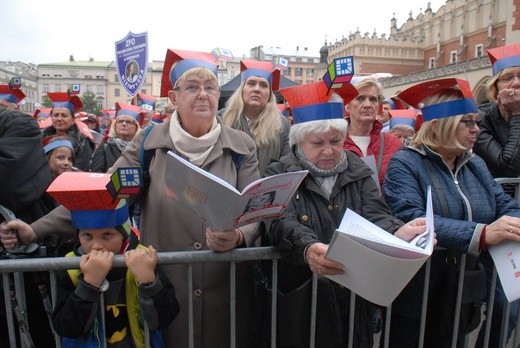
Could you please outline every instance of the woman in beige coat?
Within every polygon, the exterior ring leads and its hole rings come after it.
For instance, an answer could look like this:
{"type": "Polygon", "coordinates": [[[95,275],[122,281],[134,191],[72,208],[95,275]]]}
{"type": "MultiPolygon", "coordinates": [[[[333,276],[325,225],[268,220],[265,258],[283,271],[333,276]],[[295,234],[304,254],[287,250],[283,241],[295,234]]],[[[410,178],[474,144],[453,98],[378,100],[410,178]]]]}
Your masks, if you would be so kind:
{"type": "MultiPolygon", "coordinates": [[[[154,155],[149,165],[150,183],[144,201],[144,206],[141,218],[141,242],[147,245],[152,244],[160,251],[193,251],[204,250],[225,251],[240,246],[251,245],[256,237],[255,225],[248,225],[232,231],[214,231],[207,227],[200,218],[166,195],[165,177],[176,173],[166,173],[167,150],[173,150],[203,169],[225,180],[241,190],[249,183],[259,178],[258,163],[254,141],[246,134],[223,125],[216,116],[220,91],[216,74],[217,70],[211,54],[168,49],[166,54],[161,95],[168,95],[176,110],[169,122],[153,126],[144,142],[144,150],[153,149],[154,155]]],[[[229,264],[220,262],[193,264],[193,323],[194,347],[230,347],[230,311],[229,264]]],[[[175,287],[181,310],[173,325],[166,332],[165,341],[168,347],[189,347],[187,265],[173,265],[163,267],[175,287]]],[[[236,314],[236,347],[249,346],[251,308],[252,300],[252,282],[248,262],[237,263],[236,314]]],[[[20,238],[25,242],[31,234],[41,238],[43,234],[52,231],[56,234],[57,220],[47,216],[32,225],[32,229],[12,222],[2,227],[2,243],[7,247],[11,241],[6,231],[10,229],[17,229],[20,238]]],[[[111,169],[140,165],[141,147],[146,130],[134,138],[111,169]]]]}

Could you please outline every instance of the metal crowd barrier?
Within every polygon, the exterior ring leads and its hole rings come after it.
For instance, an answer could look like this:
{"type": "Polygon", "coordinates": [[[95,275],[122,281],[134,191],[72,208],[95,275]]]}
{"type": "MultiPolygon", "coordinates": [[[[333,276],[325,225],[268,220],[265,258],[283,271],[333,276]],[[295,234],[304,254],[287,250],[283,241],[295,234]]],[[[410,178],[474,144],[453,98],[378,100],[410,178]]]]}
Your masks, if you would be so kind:
{"type": "MultiPolygon", "coordinates": [[[[230,294],[230,309],[232,314],[230,318],[231,336],[231,348],[236,347],[235,324],[235,301],[236,297],[234,284],[236,280],[235,275],[235,263],[250,260],[272,260],[272,273],[277,275],[277,260],[283,256],[272,247],[238,249],[223,253],[209,251],[183,252],[169,252],[159,253],[159,263],[164,265],[173,264],[189,264],[209,262],[228,262],[230,266],[231,281],[230,294]]],[[[15,279],[24,279],[20,276],[23,272],[44,271],[49,272],[51,283],[51,297],[55,299],[55,284],[54,271],[79,267],[79,258],[72,257],[46,258],[6,259],[0,261],[0,273],[2,273],[4,289],[9,289],[9,277],[14,275],[15,279]]],[[[317,282],[318,277],[314,276],[313,283],[311,307],[311,328],[310,347],[314,347],[317,282]]],[[[273,291],[271,301],[271,337],[272,347],[276,347],[276,326],[277,302],[276,291],[273,291]]],[[[390,328],[391,306],[386,308],[385,329],[385,335],[382,346],[388,348],[388,338],[391,333],[390,328]]],[[[23,295],[23,282],[16,282],[18,302],[21,310],[25,311],[23,295]]],[[[11,317],[8,323],[11,347],[16,347],[14,319],[11,317]]],[[[420,340],[419,348],[423,346],[426,311],[422,311],[420,340]]],[[[9,291],[5,291],[5,304],[7,308],[7,313],[12,313],[13,308],[9,296],[9,291]]],[[[506,319],[509,312],[509,303],[505,307],[506,313],[503,320],[502,331],[504,338],[508,323],[506,319]]],[[[351,311],[350,315],[349,337],[353,338],[354,322],[354,312],[351,311]]],[[[123,256],[117,255],[114,262],[115,268],[124,266],[123,256]]],[[[189,317],[190,321],[189,331],[193,335],[193,314],[190,307],[189,317]]],[[[187,281],[190,288],[192,288],[191,268],[188,267],[187,281]]],[[[488,311],[492,313],[493,294],[493,290],[488,301],[488,311]]],[[[471,339],[470,335],[477,333],[478,329],[466,336],[466,346],[470,346],[471,339]]],[[[458,318],[460,311],[460,294],[457,303],[456,318],[458,318]]],[[[30,347],[30,343],[20,337],[23,347],[30,347]]],[[[273,278],[272,289],[277,289],[276,277],[273,278]]],[[[430,261],[428,260],[426,267],[427,274],[429,274],[430,261]]],[[[358,296],[352,295],[350,300],[354,302],[358,296]]],[[[426,308],[426,296],[424,296],[423,308],[426,308]]],[[[488,324],[486,333],[488,338],[490,328],[488,324]]],[[[379,345],[379,339],[375,339],[375,347],[379,345]]],[[[425,288],[428,288],[428,277],[426,277],[425,288]]],[[[454,328],[454,333],[458,332],[457,323],[454,328]]],[[[505,340],[499,347],[506,347],[505,340]]],[[[352,338],[348,346],[353,347],[352,338]]],[[[453,337],[454,347],[457,336],[453,337]]],[[[58,339],[55,347],[60,347],[58,339]]],[[[463,284],[459,284],[460,291],[463,284]]],[[[192,340],[189,347],[193,347],[192,340]]],[[[464,256],[461,262],[465,262],[464,256]]],[[[496,270],[494,276],[496,280],[496,270]]]]}
{"type": "MultiPolygon", "coordinates": [[[[271,286],[273,290],[271,300],[271,346],[276,348],[277,282],[277,262],[283,255],[273,247],[260,247],[237,249],[222,253],[207,251],[159,252],[159,264],[165,265],[174,264],[188,264],[186,279],[191,290],[193,280],[190,265],[197,263],[214,262],[228,262],[230,266],[230,308],[231,348],[236,347],[236,322],[235,309],[236,301],[235,284],[236,280],[235,267],[236,263],[253,260],[271,260],[273,279],[271,286]]],[[[55,271],[64,269],[79,268],[80,257],[48,257],[43,258],[5,259],[0,260],[0,272],[2,276],[6,313],[13,313],[12,300],[9,295],[10,277],[14,277],[17,303],[22,316],[26,311],[24,295],[23,273],[39,271],[49,272],[51,285],[51,298],[55,299],[55,271]]],[[[313,279],[311,310],[310,347],[314,348],[316,317],[317,275],[313,279]]],[[[507,329],[510,310],[510,304],[506,302],[502,319],[500,348],[508,346],[507,337],[507,329]]],[[[458,319],[460,314],[460,308],[463,283],[459,282],[452,343],[453,348],[457,346],[458,319]]],[[[496,270],[493,271],[492,285],[486,305],[487,312],[492,314],[497,275],[496,270]]],[[[498,178],[497,182],[501,184],[513,184],[515,188],[515,198],[520,201],[520,178],[498,178]]],[[[386,310],[386,315],[383,324],[385,328],[382,346],[387,348],[390,329],[391,305],[386,310]]],[[[426,313],[427,293],[426,289],[423,296],[423,309],[421,319],[421,326],[419,347],[423,347],[426,313]]],[[[16,335],[21,333],[15,329],[14,316],[8,316],[9,339],[12,347],[16,347],[16,335]]],[[[353,347],[354,313],[353,308],[349,314],[349,338],[348,347],[353,347]]],[[[193,312],[190,304],[189,313],[190,348],[194,346],[193,339],[193,312]]],[[[520,331],[520,324],[517,320],[515,334],[511,339],[513,348],[518,346],[520,331]]],[[[480,329],[476,330],[465,336],[465,346],[470,347],[480,329]]],[[[124,260],[121,255],[116,255],[114,262],[114,267],[124,267],[124,260]]],[[[489,319],[485,328],[485,342],[488,342],[491,327],[489,319]]],[[[31,347],[31,342],[23,337],[19,337],[23,348],[31,347]]],[[[430,274],[430,259],[426,264],[426,275],[430,274]]],[[[428,289],[430,276],[426,276],[424,288],[428,289]]],[[[464,269],[465,255],[461,260],[461,269],[464,269]]],[[[375,347],[379,347],[379,339],[375,337],[375,347]]],[[[350,300],[355,301],[357,296],[352,293],[350,300]]],[[[58,338],[55,347],[60,347],[58,338]]]]}

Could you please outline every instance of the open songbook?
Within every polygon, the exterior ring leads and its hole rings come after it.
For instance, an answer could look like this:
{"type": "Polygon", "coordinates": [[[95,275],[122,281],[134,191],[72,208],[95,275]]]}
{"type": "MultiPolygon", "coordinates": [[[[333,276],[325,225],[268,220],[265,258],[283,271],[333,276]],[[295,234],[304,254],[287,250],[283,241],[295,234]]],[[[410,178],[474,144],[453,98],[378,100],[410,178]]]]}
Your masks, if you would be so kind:
{"type": "Polygon", "coordinates": [[[226,181],[196,166],[173,152],[168,151],[166,184],[168,196],[182,204],[191,212],[195,214],[214,230],[219,231],[232,230],[246,224],[264,220],[279,218],[287,206],[293,195],[308,172],[307,170],[283,173],[258,179],[251,183],[240,192],[226,181]]]}
{"type": "Polygon", "coordinates": [[[426,261],[432,255],[434,244],[434,233],[433,212],[431,200],[431,187],[428,187],[426,214],[427,225],[426,232],[407,242],[382,229],[351,210],[347,209],[340,225],[333,235],[326,257],[342,263],[346,272],[342,275],[327,276],[327,277],[346,287],[367,300],[382,306],[389,306],[426,261]]]}

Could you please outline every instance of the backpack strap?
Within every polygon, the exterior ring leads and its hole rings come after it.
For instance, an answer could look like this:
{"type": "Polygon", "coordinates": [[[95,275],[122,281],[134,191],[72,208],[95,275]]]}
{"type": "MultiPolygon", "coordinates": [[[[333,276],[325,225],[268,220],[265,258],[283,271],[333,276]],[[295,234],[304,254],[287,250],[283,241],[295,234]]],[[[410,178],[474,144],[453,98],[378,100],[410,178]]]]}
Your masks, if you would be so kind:
{"type": "Polygon", "coordinates": [[[145,185],[149,184],[149,168],[150,164],[155,152],[154,149],[145,150],[144,147],[145,142],[149,134],[153,127],[153,124],[152,124],[145,128],[143,135],[143,139],[141,143],[140,154],[140,164],[143,176],[143,181],[145,185]]]}

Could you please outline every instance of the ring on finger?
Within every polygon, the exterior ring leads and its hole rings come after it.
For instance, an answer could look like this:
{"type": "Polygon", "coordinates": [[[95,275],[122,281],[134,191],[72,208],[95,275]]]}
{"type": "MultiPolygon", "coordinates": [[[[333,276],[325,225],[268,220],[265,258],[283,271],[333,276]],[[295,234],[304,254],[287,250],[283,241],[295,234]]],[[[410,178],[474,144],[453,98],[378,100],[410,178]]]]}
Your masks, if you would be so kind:
{"type": "Polygon", "coordinates": [[[321,273],[321,269],[322,270],[320,265],[317,270],[317,273],[321,273]]]}

